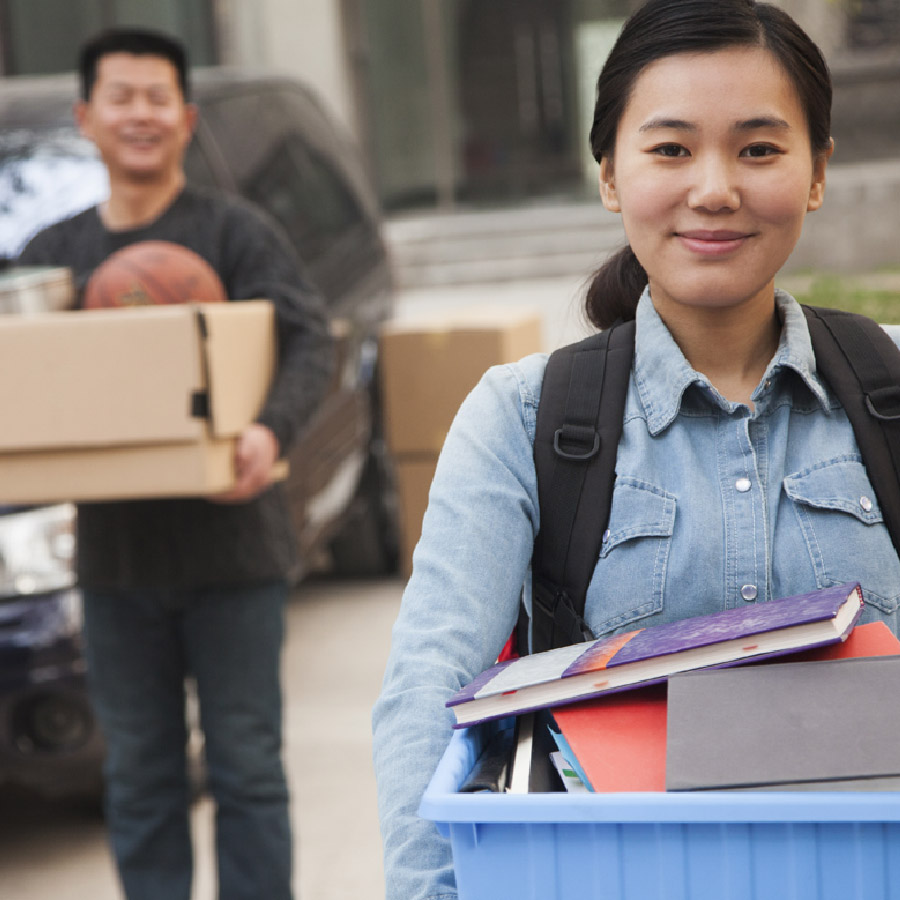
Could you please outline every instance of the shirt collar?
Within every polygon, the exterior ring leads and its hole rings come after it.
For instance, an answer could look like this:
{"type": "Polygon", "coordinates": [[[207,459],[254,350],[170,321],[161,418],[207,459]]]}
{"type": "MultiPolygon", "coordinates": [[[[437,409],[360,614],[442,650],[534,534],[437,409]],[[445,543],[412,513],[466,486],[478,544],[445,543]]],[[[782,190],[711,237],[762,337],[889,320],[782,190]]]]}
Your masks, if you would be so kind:
{"type": "MultiPolygon", "coordinates": [[[[690,385],[695,384],[705,389],[711,399],[718,397],[719,404],[724,409],[732,406],[717,395],[706,377],[691,367],[656,311],[647,288],[639,300],[636,316],[636,344],[634,370],[635,381],[650,433],[658,434],[672,422],[680,410],[685,392],[690,385]]],[[[759,393],[763,384],[782,378],[785,368],[796,373],[825,412],[829,409],[828,394],[816,373],[815,359],[804,313],[796,300],[784,291],[775,290],[776,307],[783,324],[779,345],[754,396],[759,393]]]]}

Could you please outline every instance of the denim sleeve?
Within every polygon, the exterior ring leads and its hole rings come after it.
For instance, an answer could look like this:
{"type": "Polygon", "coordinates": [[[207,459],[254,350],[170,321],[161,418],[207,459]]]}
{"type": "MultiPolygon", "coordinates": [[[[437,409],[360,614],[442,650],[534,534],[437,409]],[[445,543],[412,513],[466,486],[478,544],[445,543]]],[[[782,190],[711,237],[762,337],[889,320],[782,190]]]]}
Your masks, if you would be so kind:
{"type": "Polygon", "coordinates": [[[457,897],[449,845],[433,824],[416,815],[421,796],[449,740],[454,715],[444,705],[449,696],[494,662],[515,625],[522,586],[527,573],[538,523],[536,485],[532,455],[536,395],[546,359],[535,355],[516,365],[492,368],[461,406],[440,455],[420,540],[413,557],[413,569],[394,628],[382,692],[373,712],[373,746],[384,850],[387,900],[430,900],[457,897]]]}

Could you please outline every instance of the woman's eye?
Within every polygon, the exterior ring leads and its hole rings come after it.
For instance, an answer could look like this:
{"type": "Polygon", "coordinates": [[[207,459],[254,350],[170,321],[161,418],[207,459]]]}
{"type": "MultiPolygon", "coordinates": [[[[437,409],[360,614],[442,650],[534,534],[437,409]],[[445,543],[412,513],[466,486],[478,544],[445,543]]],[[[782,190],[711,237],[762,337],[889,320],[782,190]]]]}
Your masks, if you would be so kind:
{"type": "Polygon", "coordinates": [[[669,158],[675,158],[689,155],[687,149],[680,145],[676,144],[664,144],[654,148],[651,152],[669,158]]]}
{"type": "Polygon", "coordinates": [[[764,144],[755,144],[747,147],[741,151],[741,156],[749,158],[762,158],[782,153],[778,148],[772,145],[764,144]]]}

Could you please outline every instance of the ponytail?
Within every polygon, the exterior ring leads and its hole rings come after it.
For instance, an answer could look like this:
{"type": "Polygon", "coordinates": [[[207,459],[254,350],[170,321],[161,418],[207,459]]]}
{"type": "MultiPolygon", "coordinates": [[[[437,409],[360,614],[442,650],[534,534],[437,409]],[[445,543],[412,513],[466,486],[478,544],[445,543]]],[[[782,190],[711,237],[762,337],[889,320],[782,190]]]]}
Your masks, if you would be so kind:
{"type": "Polygon", "coordinates": [[[635,318],[637,303],[648,282],[647,274],[630,247],[626,245],[606,261],[594,274],[585,298],[585,312],[590,322],[599,329],[606,329],[619,319],[627,321],[635,318]]]}

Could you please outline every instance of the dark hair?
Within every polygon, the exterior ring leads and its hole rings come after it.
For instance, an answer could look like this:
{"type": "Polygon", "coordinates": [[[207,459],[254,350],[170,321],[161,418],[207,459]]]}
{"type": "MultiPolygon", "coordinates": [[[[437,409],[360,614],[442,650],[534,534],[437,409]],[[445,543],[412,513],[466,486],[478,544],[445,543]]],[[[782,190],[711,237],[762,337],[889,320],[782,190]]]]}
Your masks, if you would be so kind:
{"type": "Polygon", "coordinates": [[[86,101],[90,99],[97,77],[100,59],[110,54],[123,53],[135,55],[160,57],[171,63],[176,71],[178,83],[184,100],[189,99],[188,59],[184,46],[176,39],[160,32],[143,29],[122,29],[108,29],[97,35],[82,46],[79,56],[79,73],[81,98],[86,101]]]}
{"type": "MultiPolygon", "coordinates": [[[[832,86],[828,68],[820,49],[786,12],[773,5],[752,0],[649,0],[626,22],[600,74],[590,138],[591,151],[598,162],[614,153],[617,129],[638,76],[649,63],[680,53],[710,52],[733,46],[757,46],[772,52],[794,85],[806,116],[813,154],[821,153],[830,147],[832,86]]],[[[647,282],[647,274],[628,245],[608,260],[594,275],[586,295],[586,312],[589,320],[600,329],[610,326],[617,318],[634,319],[637,302],[647,282]]]]}

